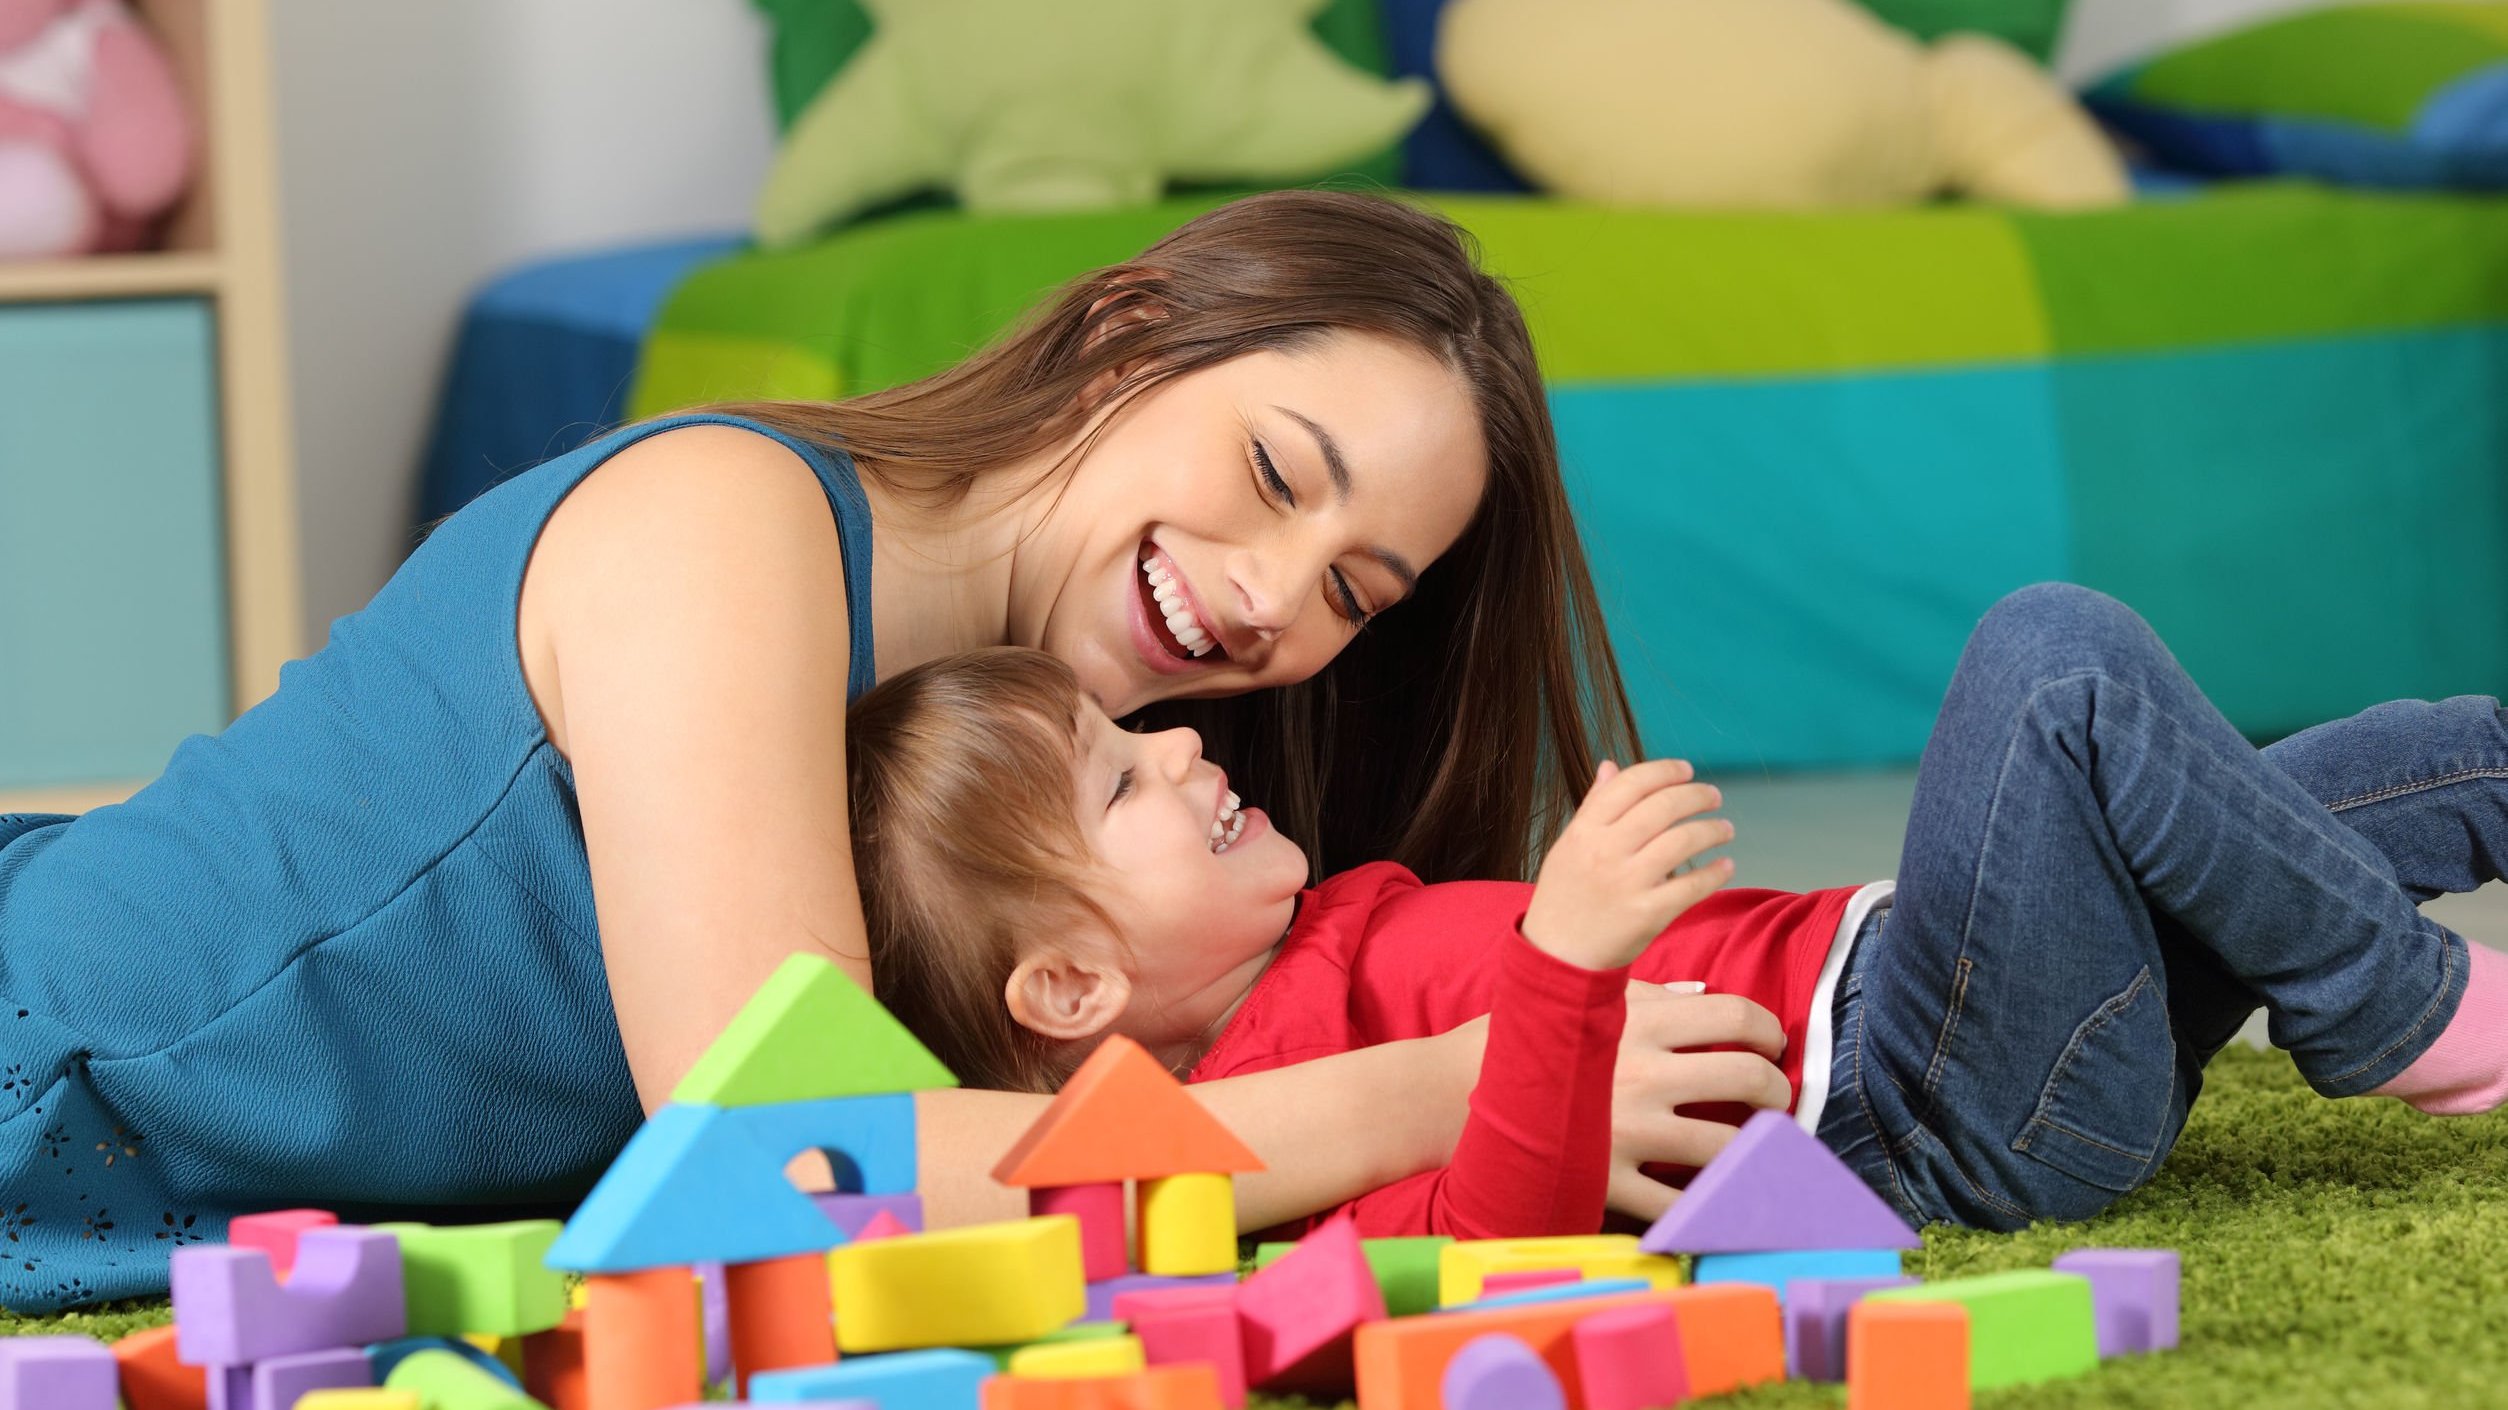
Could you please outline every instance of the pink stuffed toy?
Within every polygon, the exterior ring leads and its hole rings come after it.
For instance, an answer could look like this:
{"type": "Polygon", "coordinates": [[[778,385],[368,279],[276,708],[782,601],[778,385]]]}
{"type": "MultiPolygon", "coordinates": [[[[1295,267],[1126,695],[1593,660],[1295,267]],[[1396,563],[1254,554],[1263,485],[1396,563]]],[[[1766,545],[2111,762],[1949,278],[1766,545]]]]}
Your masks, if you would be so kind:
{"type": "Polygon", "coordinates": [[[38,258],[139,248],[151,223],[179,199],[193,175],[194,133],[180,88],[165,53],[120,0],[0,0],[0,258],[38,258]]]}

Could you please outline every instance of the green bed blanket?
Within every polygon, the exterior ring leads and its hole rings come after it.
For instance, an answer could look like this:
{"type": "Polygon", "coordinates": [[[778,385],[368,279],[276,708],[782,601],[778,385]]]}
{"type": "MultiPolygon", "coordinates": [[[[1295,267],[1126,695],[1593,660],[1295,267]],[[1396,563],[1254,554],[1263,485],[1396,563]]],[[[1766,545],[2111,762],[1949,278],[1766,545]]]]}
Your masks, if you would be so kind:
{"type": "MultiPolygon", "coordinates": [[[[2092,215],[2031,215],[1959,206],[1867,213],[1760,215],[1613,211],[1539,198],[1426,198],[1471,230],[1524,304],[1550,384],[1566,469],[1650,747],[1720,769],[1901,764],[1919,755],[1968,627],[1997,596],[2032,580],[2069,579],[2113,593],[2143,612],[2234,722],[2261,740],[2386,699],[2508,689],[2508,202],[2254,183],[2092,215]]],[[[836,398],[913,379],[978,348],[1066,277],[1129,257],[1210,202],[1178,201],[1133,211],[987,220],[937,211],[872,223],[789,253],[736,255],[683,282],[647,336],[634,398],[640,414],[730,397],[836,398]]]]}

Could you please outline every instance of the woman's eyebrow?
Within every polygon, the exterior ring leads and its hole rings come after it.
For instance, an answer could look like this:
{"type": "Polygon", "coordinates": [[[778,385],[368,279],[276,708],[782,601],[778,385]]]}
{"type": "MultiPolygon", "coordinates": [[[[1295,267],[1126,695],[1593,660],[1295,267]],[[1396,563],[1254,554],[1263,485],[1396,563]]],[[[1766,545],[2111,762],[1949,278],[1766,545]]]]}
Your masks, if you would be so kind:
{"type": "MultiPolygon", "coordinates": [[[[1351,493],[1352,475],[1337,443],[1328,430],[1312,419],[1292,409],[1275,404],[1275,410],[1297,422],[1313,437],[1323,460],[1338,504],[1346,505],[1351,493]]],[[[1402,555],[1381,547],[1371,547],[1367,552],[1398,579],[1406,595],[1417,591],[1418,573],[1402,555]]]]}

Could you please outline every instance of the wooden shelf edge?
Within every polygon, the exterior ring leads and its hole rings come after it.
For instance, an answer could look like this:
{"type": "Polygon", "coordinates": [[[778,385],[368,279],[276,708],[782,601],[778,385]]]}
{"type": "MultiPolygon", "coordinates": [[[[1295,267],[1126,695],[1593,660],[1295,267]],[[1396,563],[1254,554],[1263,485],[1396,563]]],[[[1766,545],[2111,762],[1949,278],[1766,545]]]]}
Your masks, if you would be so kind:
{"type": "Polygon", "coordinates": [[[222,266],[217,254],[203,251],[170,251],[29,262],[0,262],[0,301],[25,302],[186,295],[216,295],[221,284],[222,266]]]}
{"type": "Polygon", "coordinates": [[[0,814],[21,813],[47,813],[76,814],[126,800],[146,784],[147,780],[131,780],[27,789],[0,789],[0,814]]]}

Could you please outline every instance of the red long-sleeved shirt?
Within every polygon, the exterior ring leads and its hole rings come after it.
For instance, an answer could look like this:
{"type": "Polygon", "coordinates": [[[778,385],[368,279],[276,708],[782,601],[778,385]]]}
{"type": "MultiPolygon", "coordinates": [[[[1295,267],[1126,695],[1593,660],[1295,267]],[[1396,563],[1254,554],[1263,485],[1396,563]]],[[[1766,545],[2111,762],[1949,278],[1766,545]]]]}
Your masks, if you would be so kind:
{"type": "Polygon", "coordinates": [[[1854,887],[1797,893],[1760,889],[1718,891],[1678,918],[1628,969],[1591,972],[1533,948],[1516,929],[1533,889],[1515,882],[1424,883],[1400,865],[1379,862],[1336,875],[1304,894],[1280,951],[1189,1078],[1202,1081],[1261,1071],[1374,1044],[1441,1033],[1486,1013],[1492,1022],[1465,1129],[1450,1165],[1387,1186],[1283,1231],[1293,1236],[1338,1213],[1352,1214],[1365,1237],[1435,1234],[1482,1238],[1592,1233],[1602,1225],[1610,1149],[1612,1076],[1624,1019],[1626,981],[1703,981],[1709,990],[1752,998],[1780,1018],[1788,1041],[1780,1064],[1799,1101],[1804,1041],[1815,986],[1854,887]]]}

